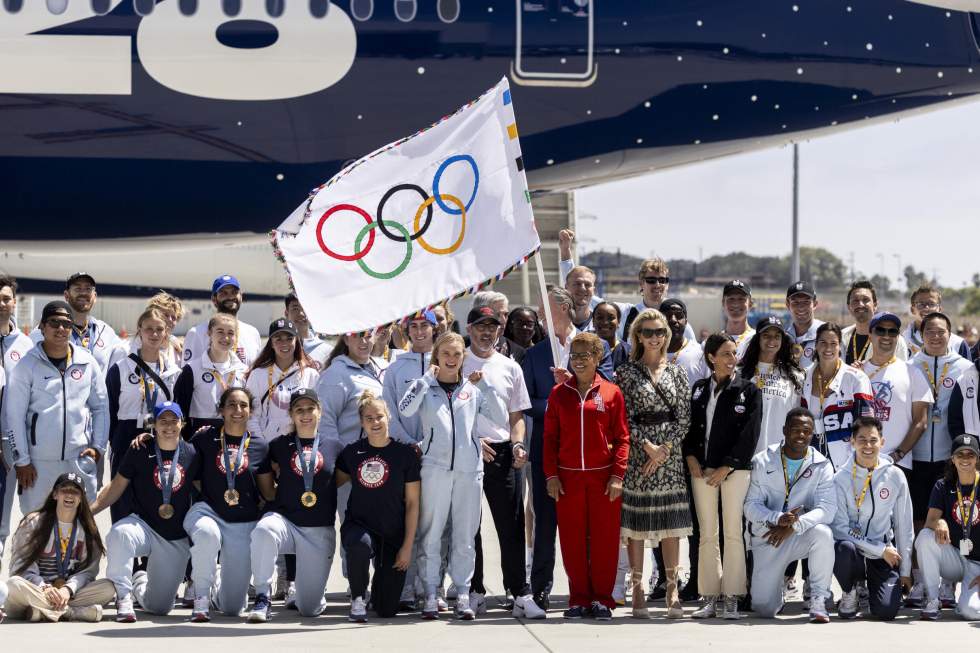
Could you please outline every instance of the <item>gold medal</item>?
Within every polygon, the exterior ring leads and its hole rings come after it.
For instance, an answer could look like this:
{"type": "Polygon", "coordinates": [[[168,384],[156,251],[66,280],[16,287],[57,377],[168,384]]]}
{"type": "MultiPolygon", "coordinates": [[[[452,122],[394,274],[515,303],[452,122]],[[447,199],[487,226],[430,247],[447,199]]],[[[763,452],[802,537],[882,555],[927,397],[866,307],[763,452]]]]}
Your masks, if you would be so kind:
{"type": "Polygon", "coordinates": [[[316,505],[317,501],[317,496],[314,492],[310,491],[305,491],[300,498],[300,502],[303,506],[307,508],[311,508],[316,505]]]}
{"type": "Polygon", "coordinates": [[[65,586],[66,582],[66,579],[62,578],[58,578],[53,581],[52,582],[51,584],[54,588],[59,589],[65,586]]]}
{"type": "Polygon", "coordinates": [[[170,503],[166,503],[161,505],[158,509],[158,513],[161,518],[166,519],[170,519],[174,516],[175,512],[174,508],[170,503]]]}
{"type": "Polygon", "coordinates": [[[236,489],[229,489],[224,492],[224,498],[226,502],[229,506],[237,506],[239,502],[240,494],[236,489]]]}

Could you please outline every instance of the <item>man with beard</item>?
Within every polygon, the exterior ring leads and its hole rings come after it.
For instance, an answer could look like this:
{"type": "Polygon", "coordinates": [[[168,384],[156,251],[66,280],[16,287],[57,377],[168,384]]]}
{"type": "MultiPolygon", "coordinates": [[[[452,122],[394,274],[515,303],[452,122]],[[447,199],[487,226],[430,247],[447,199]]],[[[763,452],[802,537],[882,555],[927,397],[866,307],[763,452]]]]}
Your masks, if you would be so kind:
{"type": "Polygon", "coordinates": [[[818,304],[816,293],[812,284],[805,281],[798,281],[788,288],[786,296],[786,303],[792,317],[792,323],[787,332],[797,347],[795,353],[801,367],[805,369],[814,362],[816,350],[816,331],[823,321],[815,319],[815,310],[818,304]]]}
{"type": "Polygon", "coordinates": [[[752,337],[755,333],[755,329],[751,328],[748,323],[748,315],[753,305],[750,286],[741,280],[735,279],[726,284],[723,289],[722,298],[723,311],[726,318],[724,333],[734,339],[736,346],[736,355],[740,361],[752,337]]]}
{"type": "MultiPolygon", "coordinates": [[[[848,292],[846,301],[848,310],[856,323],[843,329],[841,343],[842,357],[847,364],[861,364],[870,359],[874,353],[872,339],[870,335],[870,323],[873,317],[878,311],[878,301],[876,292],[872,282],[865,280],[853,282],[848,292]]],[[[908,348],[903,337],[899,336],[893,353],[897,359],[904,361],[908,359],[909,355],[908,348]]]]}
{"type": "MultiPolygon", "coordinates": [[[[506,324],[509,312],[509,299],[502,293],[488,290],[474,293],[471,310],[487,306],[492,309],[498,321],[502,324],[506,324]]],[[[503,329],[500,329],[499,334],[494,347],[497,352],[520,363],[526,353],[526,349],[503,334],[503,329]]],[[[467,346],[471,345],[469,334],[463,338],[467,346]]]]}
{"type": "MultiPolygon", "coordinates": [[[[217,312],[231,315],[237,322],[237,336],[232,351],[246,366],[250,366],[262,349],[261,336],[255,327],[236,319],[243,301],[243,295],[238,279],[229,275],[222,275],[213,280],[211,300],[217,312]]],[[[209,345],[208,328],[208,319],[187,331],[184,341],[184,365],[206,353],[209,345]]]]}
{"type": "Polygon", "coordinates": [[[592,300],[595,295],[596,274],[590,267],[579,265],[572,268],[565,278],[565,287],[571,295],[573,300],[573,323],[580,332],[594,332],[595,328],[592,322],[592,300]]]}
{"type": "MultiPolygon", "coordinates": [[[[622,317],[617,335],[620,340],[628,341],[629,329],[637,315],[647,308],[657,309],[668,295],[670,279],[667,262],[659,257],[643,261],[638,272],[639,289],[642,299],[636,305],[617,302],[622,317]]],[[[575,236],[573,230],[566,229],[559,231],[559,275],[561,279],[566,280],[575,267],[571,251],[575,236]]],[[[688,325],[685,330],[685,337],[691,341],[697,341],[692,327],[688,325]]],[[[589,305],[591,310],[597,304],[605,300],[593,294],[589,305]]],[[[575,322],[580,319],[576,315],[575,322]]],[[[595,277],[593,272],[593,286],[595,277]]]]}
{"type": "MultiPolygon", "coordinates": [[[[504,411],[509,415],[509,424],[494,423],[482,414],[477,416],[476,433],[480,439],[484,464],[483,488],[497,532],[501,555],[501,564],[505,589],[515,600],[514,615],[532,618],[544,618],[544,612],[533,600],[526,578],[525,557],[525,535],[522,469],[529,458],[525,442],[525,421],[523,411],[532,408],[521,367],[517,363],[496,351],[495,346],[503,324],[491,307],[484,306],[470,310],[467,321],[471,355],[464,358],[462,373],[465,378],[476,370],[482,372],[484,381],[494,389],[492,400],[502,402],[504,411]]],[[[485,604],[486,590],[483,583],[483,561],[481,536],[478,530],[476,537],[476,563],[470,590],[470,604],[478,613],[485,604]]]]}
{"type": "MultiPolygon", "coordinates": [[[[93,277],[85,272],[76,272],[67,279],[63,298],[71,307],[73,314],[73,323],[71,335],[71,343],[89,351],[98,364],[103,377],[114,362],[128,353],[114,330],[106,323],[90,315],[97,301],[96,283],[93,277]]],[[[35,344],[45,339],[39,326],[32,331],[31,338],[35,344]]]]}
{"type": "Polygon", "coordinates": [[[320,373],[326,368],[326,361],[329,356],[331,348],[310,328],[310,324],[304,310],[295,293],[289,293],[285,299],[285,316],[287,320],[291,321],[296,328],[305,352],[312,362],[315,369],[320,373]]]}

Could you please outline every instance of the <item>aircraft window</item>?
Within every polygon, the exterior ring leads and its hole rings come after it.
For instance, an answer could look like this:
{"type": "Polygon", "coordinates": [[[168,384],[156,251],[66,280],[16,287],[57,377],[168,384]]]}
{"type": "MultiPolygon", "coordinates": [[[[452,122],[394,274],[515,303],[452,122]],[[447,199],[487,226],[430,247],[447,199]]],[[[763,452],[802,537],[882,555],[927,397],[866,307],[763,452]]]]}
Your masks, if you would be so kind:
{"type": "Polygon", "coordinates": [[[350,10],[352,17],[359,21],[367,21],[372,17],[374,9],[374,0],[351,0],[350,5],[350,10]]]}
{"type": "Polygon", "coordinates": [[[266,10],[269,16],[276,18],[280,17],[284,11],[284,0],[266,0],[266,10]]]}
{"type": "Polygon", "coordinates": [[[402,22],[409,22],[413,20],[417,13],[417,0],[394,0],[394,12],[397,18],[402,22]]]}
{"type": "Polygon", "coordinates": [[[91,0],[91,4],[92,10],[95,14],[102,16],[108,14],[111,8],[111,0],[91,0]]]}
{"type": "Polygon", "coordinates": [[[322,18],[326,16],[329,10],[329,0],[310,0],[310,12],[313,17],[318,18],[322,18]]]}
{"type": "Polygon", "coordinates": [[[453,23],[458,19],[461,11],[460,4],[460,0],[438,0],[437,5],[437,12],[441,21],[445,23],[453,23]]]}
{"type": "Polygon", "coordinates": [[[241,10],[241,0],[222,0],[222,9],[226,16],[233,17],[238,15],[241,10]]]}
{"type": "Polygon", "coordinates": [[[195,14],[197,10],[198,6],[198,0],[179,0],[179,9],[182,15],[187,16],[191,16],[195,14]]]}
{"type": "Polygon", "coordinates": [[[68,4],[68,0],[46,0],[46,5],[49,12],[53,14],[59,15],[65,12],[67,8],[68,4]]]}
{"type": "Polygon", "coordinates": [[[9,13],[16,13],[20,11],[23,4],[23,0],[3,0],[3,5],[5,10],[9,13]]]}
{"type": "Polygon", "coordinates": [[[133,5],[135,13],[141,16],[147,16],[151,14],[155,5],[155,0],[133,0],[133,5]]]}

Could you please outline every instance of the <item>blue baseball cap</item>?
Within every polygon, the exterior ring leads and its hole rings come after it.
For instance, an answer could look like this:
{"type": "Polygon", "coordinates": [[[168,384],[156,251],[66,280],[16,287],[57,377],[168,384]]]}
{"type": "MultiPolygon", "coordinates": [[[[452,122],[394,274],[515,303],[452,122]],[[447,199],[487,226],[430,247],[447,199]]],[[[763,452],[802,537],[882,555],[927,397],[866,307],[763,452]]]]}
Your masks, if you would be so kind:
{"type": "Polygon", "coordinates": [[[230,285],[240,290],[241,288],[239,281],[234,276],[228,275],[221,275],[215,279],[212,285],[212,294],[215,294],[224,287],[230,285]]]}
{"type": "Polygon", "coordinates": [[[179,404],[171,401],[167,401],[157,405],[154,409],[154,419],[159,419],[162,414],[166,412],[169,412],[173,414],[179,419],[183,420],[183,414],[179,404]]]}
{"type": "Polygon", "coordinates": [[[900,329],[902,325],[900,318],[896,314],[889,312],[879,312],[872,317],[869,324],[869,328],[874,329],[879,323],[887,321],[892,322],[900,329]]]}
{"type": "Polygon", "coordinates": [[[437,323],[437,319],[434,311],[430,310],[426,310],[411,316],[406,320],[406,323],[417,320],[424,320],[435,326],[437,323]]]}

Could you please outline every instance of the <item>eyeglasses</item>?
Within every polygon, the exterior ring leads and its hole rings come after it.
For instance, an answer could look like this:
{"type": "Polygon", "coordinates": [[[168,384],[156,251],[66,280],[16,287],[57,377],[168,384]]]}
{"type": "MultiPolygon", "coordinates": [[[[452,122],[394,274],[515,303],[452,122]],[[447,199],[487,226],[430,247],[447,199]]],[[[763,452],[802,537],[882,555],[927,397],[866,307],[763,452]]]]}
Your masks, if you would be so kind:
{"type": "Polygon", "coordinates": [[[877,326],[873,329],[873,333],[878,336],[896,337],[900,335],[900,328],[892,328],[877,326]]]}
{"type": "Polygon", "coordinates": [[[914,305],[917,310],[921,311],[930,310],[930,311],[939,309],[940,304],[933,302],[916,302],[914,305]]]}
{"type": "Polygon", "coordinates": [[[669,331],[667,328],[643,328],[639,330],[639,332],[642,338],[647,339],[655,337],[660,338],[664,338],[668,335],[669,331]]]}
{"type": "Polygon", "coordinates": [[[583,360],[592,358],[592,352],[572,352],[568,355],[570,360],[583,360]]]}
{"type": "Polygon", "coordinates": [[[72,329],[72,322],[69,320],[46,320],[46,325],[54,329],[61,329],[68,330],[72,329]]]}
{"type": "Polygon", "coordinates": [[[658,284],[665,285],[669,284],[670,280],[669,276],[649,276],[644,278],[644,282],[651,285],[658,284]]]}

